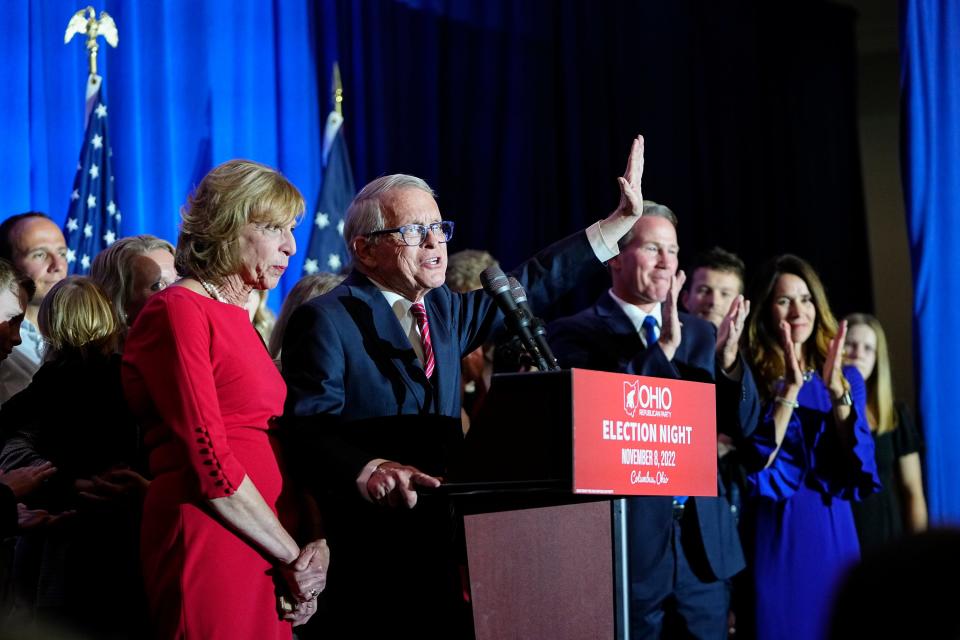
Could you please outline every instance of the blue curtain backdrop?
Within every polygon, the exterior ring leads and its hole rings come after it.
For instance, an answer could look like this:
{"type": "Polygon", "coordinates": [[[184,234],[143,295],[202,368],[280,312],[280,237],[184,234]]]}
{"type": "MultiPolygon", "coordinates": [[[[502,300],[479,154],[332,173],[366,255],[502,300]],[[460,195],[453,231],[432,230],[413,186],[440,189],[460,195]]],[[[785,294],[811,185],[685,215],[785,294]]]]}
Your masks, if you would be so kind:
{"type": "Polygon", "coordinates": [[[914,285],[914,345],[919,409],[927,440],[926,461],[929,509],[934,522],[960,524],[960,487],[956,472],[960,465],[960,431],[957,427],[956,388],[952,375],[960,361],[960,342],[957,338],[957,320],[960,316],[960,285],[957,255],[960,237],[960,91],[960,3],[937,0],[905,0],[900,4],[901,18],[902,167],[914,285]]]}
{"type": "MultiPolygon", "coordinates": [[[[148,232],[176,241],[180,208],[190,190],[211,167],[233,157],[246,157],[278,168],[301,189],[308,203],[308,221],[319,191],[321,176],[321,125],[328,108],[328,83],[323,81],[336,55],[336,36],[323,25],[335,25],[335,5],[292,0],[156,1],[92,2],[93,7],[111,14],[119,27],[119,47],[112,50],[101,38],[99,64],[109,109],[116,183],[123,213],[121,232],[125,235],[148,232]]],[[[63,37],[70,16],[88,3],[74,0],[33,0],[4,4],[5,36],[0,41],[4,153],[0,155],[0,173],[6,182],[0,218],[31,209],[44,211],[63,223],[83,132],[84,93],[88,57],[79,35],[65,47],[63,37]]],[[[309,232],[309,224],[297,228],[297,243],[305,248],[309,232]]],[[[301,272],[302,251],[293,259],[289,273],[301,272]]],[[[285,278],[274,305],[295,282],[285,278]]]]}
{"type": "MultiPolygon", "coordinates": [[[[322,122],[329,110],[329,68],[339,58],[345,87],[344,130],[358,186],[383,173],[406,172],[425,177],[439,193],[441,209],[458,224],[451,250],[484,247],[510,267],[538,248],[605,215],[617,202],[616,182],[633,135],[646,134],[648,155],[644,195],[670,205],[681,217],[682,261],[715,243],[737,252],[753,267],[773,254],[790,250],[809,258],[822,273],[838,312],[872,308],[856,128],[854,12],[841,6],[799,0],[776,3],[547,0],[308,0],[168,1],[101,0],[94,5],[113,14],[120,29],[120,47],[101,54],[124,234],[151,232],[175,240],[178,211],[191,188],[212,165],[239,155],[277,166],[299,186],[310,204],[306,223],[296,231],[300,249],[272,302],[276,304],[300,271],[320,183],[322,122]],[[831,268],[837,255],[847,256],[845,269],[831,268]]],[[[0,156],[6,194],[0,218],[33,207],[63,220],[81,137],[86,56],[81,43],[61,44],[67,20],[79,6],[62,0],[26,0],[7,7],[8,36],[2,42],[3,133],[8,152],[0,156]]],[[[599,281],[560,311],[569,311],[593,298],[604,283],[599,281]]]]}

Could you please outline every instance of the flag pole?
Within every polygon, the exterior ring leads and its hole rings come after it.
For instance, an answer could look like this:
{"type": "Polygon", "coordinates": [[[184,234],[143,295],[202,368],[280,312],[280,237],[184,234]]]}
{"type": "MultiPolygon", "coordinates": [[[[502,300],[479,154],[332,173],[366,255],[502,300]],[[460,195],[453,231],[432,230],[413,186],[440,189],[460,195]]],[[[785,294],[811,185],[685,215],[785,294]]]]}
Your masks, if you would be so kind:
{"type": "Polygon", "coordinates": [[[332,107],[338,115],[342,116],[342,112],[343,92],[338,62],[333,64],[332,83],[332,107]]]}
{"type": "Polygon", "coordinates": [[[103,82],[97,71],[98,38],[102,36],[110,46],[115,48],[119,42],[116,24],[108,13],[101,11],[99,19],[91,6],[74,13],[68,24],[63,38],[66,45],[78,34],[84,36],[88,53],[89,73],[87,78],[83,138],[63,230],[67,246],[66,257],[69,273],[86,273],[99,251],[116,241],[120,232],[121,213],[117,203],[107,123],[108,110],[101,90],[103,82]]]}

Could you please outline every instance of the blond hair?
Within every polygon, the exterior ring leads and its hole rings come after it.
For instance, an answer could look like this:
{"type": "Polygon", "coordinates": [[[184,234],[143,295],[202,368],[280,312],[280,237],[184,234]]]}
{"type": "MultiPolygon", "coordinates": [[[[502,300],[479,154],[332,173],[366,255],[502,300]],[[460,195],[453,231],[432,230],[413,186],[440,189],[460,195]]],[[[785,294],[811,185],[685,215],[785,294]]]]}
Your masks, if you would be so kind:
{"type": "Polygon", "coordinates": [[[855,313],[847,316],[848,330],[854,326],[861,325],[869,327],[874,333],[876,337],[876,362],[872,373],[869,379],[865,380],[867,391],[867,405],[868,421],[873,431],[879,435],[893,431],[898,425],[898,415],[894,407],[894,397],[888,347],[884,331],[881,324],[874,316],[863,313],[855,313]]]}
{"type": "Polygon", "coordinates": [[[305,211],[305,202],[298,189],[277,171],[260,163],[240,159],[228,161],[212,169],[203,179],[181,211],[182,223],[177,245],[175,264],[179,274],[219,283],[227,276],[237,272],[240,268],[239,239],[242,228],[249,223],[288,225],[297,220],[305,211]]]}
{"type": "Polygon", "coordinates": [[[113,352],[117,345],[119,326],[113,310],[107,297],[92,279],[82,276],[69,276],[54,285],[43,299],[38,312],[39,329],[49,345],[47,359],[54,360],[67,353],[79,352],[83,355],[97,353],[105,355],[113,352]]]}
{"type": "Polygon", "coordinates": [[[262,338],[265,344],[269,342],[276,322],[276,318],[274,314],[267,305],[268,290],[262,289],[252,289],[250,295],[255,295],[257,300],[257,305],[252,318],[252,324],[262,338]]]}
{"type": "Polygon", "coordinates": [[[129,323],[126,309],[133,292],[133,258],[155,250],[165,250],[175,257],[175,249],[170,242],[149,234],[142,234],[119,239],[96,255],[91,266],[89,275],[92,280],[99,285],[110,300],[122,330],[126,329],[129,323]]]}
{"type": "Polygon", "coordinates": [[[457,292],[464,293],[482,288],[480,274],[490,266],[499,266],[495,258],[488,252],[480,250],[466,249],[449,255],[446,276],[446,283],[448,287],[457,292]]]}
{"type": "Polygon", "coordinates": [[[298,307],[312,299],[333,289],[345,279],[344,275],[323,272],[303,276],[290,291],[285,299],[273,329],[269,342],[269,351],[272,358],[277,359],[281,356],[283,337],[288,323],[292,314],[298,307]]]}

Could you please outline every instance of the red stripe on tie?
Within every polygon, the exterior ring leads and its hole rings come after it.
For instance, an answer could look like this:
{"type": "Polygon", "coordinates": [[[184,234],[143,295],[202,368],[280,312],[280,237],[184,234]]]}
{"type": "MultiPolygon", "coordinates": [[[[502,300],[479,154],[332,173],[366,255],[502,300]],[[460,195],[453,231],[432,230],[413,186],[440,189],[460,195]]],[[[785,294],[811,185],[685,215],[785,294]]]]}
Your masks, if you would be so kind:
{"type": "Polygon", "coordinates": [[[424,304],[417,302],[412,304],[411,310],[417,322],[420,333],[423,351],[423,361],[425,373],[428,379],[432,377],[435,366],[435,360],[430,333],[429,324],[424,304]]]}

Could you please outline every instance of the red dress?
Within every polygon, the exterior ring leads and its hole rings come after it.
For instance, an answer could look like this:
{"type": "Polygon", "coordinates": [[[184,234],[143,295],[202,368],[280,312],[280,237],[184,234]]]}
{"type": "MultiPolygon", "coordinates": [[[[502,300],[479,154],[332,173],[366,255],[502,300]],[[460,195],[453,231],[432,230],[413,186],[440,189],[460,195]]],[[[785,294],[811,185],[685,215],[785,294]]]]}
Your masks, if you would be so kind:
{"type": "Polygon", "coordinates": [[[286,388],[244,309],[217,301],[176,285],[152,297],[139,315],[127,339],[123,361],[123,384],[128,403],[143,427],[153,481],[146,496],[141,537],[141,556],[154,629],[158,638],[245,639],[267,640],[292,637],[291,625],[278,619],[271,562],[246,540],[227,527],[208,507],[207,500],[231,495],[247,475],[290,532],[295,511],[288,502],[278,454],[279,447],[272,432],[274,417],[282,414],[286,388]]]}

